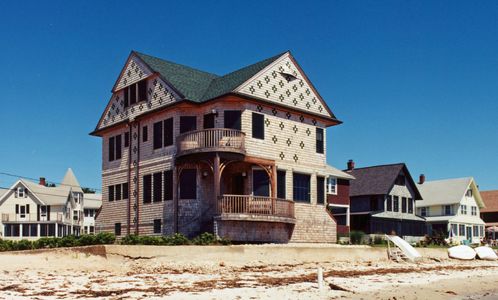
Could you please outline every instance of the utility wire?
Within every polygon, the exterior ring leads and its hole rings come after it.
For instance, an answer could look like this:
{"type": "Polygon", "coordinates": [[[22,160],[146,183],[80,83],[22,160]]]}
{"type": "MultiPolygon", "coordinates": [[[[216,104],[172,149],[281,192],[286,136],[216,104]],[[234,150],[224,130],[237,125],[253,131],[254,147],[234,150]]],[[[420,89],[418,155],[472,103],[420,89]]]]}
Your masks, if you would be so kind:
{"type": "MultiPolygon", "coordinates": [[[[56,197],[63,198],[67,199],[66,198],[69,196],[63,196],[58,194],[48,193],[38,192],[34,192],[30,191],[30,193],[37,195],[43,195],[56,197]]],[[[17,191],[17,189],[13,188],[7,188],[0,186],[0,190],[9,191],[17,191]]]]}
{"type": "MultiPolygon", "coordinates": [[[[13,174],[5,172],[0,172],[0,175],[4,175],[6,176],[18,178],[22,179],[26,179],[34,181],[40,180],[38,179],[32,178],[30,177],[13,174]]],[[[52,183],[57,185],[64,186],[74,187],[87,188],[96,191],[101,191],[101,188],[83,187],[74,185],[59,183],[61,182],[50,181],[46,180],[47,183],[52,183]]]]}

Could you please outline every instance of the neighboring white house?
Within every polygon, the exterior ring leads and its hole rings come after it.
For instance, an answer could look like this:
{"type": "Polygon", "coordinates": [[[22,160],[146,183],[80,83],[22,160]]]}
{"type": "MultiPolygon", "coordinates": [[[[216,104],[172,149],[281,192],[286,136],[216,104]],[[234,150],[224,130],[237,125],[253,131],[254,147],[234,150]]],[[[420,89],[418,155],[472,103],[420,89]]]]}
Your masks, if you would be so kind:
{"type": "Polygon", "coordinates": [[[45,178],[41,178],[39,183],[32,182],[24,179],[19,179],[8,189],[0,192],[0,238],[5,239],[17,240],[24,239],[28,239],[32,240],[41,237],[60,237],[68,235],[80,235],[83,222],[84,194],[72,170],[68,169],[61,183],[56,187],[50,187],[46,186],[45,178]]]}
{"type": "Polygon", "coordinates": [[[438,231],[443,231],[451,238],[453,242],[462,243],[466,241],[470,243],[479,243],[484,235],[484,222],[480,217],[480,210],[484,205],[477,186],[472,177],[431,181],[424,182],[425,177],[421,174],[421,179],[418,185],[418,188],[422,195],[423,200],[417,202],[417,206],[418,214],[426,218],[429,234],[438,231]]]}
{"type": "Polygon", "coordinates": [[[83,229],[82,233],[87,234],[95,234],[95,219],[97,212],[100,208],[102,204],[102,194],[89,193],[85,193],[84,196],[85,201],[84,202],[84,212],[83,229]]]}

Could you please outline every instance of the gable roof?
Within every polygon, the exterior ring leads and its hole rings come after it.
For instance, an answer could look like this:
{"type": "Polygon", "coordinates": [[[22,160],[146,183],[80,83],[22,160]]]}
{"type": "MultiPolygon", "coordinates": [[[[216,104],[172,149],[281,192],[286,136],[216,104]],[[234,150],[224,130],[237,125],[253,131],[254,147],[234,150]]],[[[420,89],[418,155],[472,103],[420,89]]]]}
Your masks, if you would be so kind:
{"type": "Polygon", "coordinates": [[[10,190],[5,188],[4,188],[0,188],[0,198],[10,190]]]}
{"type": "Polygon", "coordinates": [[[474,197],[479,207],[483,207],[484,204],[476,185],[472,177],[466,177],[462,178],[458,178],[430,181],[426,181],[422,184],[417,184],[418,187],[424,199],[416,204],[419,207],[423,206],[442,205],[447,205],[460,203],[468,188],[471,187],[473,191],[474,197]]]}
{"type": "Polygon", "coordinates": [[[281,56],[286,52],[280,54],[263,60],[254,64],[242,68],[236,71],[220,76],[199,70],[183,65],[164,60],[156,57],[133,51],[132,53],[137,55],[151,70],[160,74],[165,81],[172,85],[172,88],[176,89],[185,99],[200,103],[229,93],[281,56]]]}
{"type": "Polygon", "coordinates": [[[328,174],[334,177],[349,180],[354,180],[355,178],[355,177],[348,173],[342,171],[332,166],[327,164],[325,167],[326,170],[328,174]]]}
{"type": "Polygon", "coordinates": [[[385,195],[389,193],[393,186],[397,177],[401,171],[404,171],[406,179],[411,183],[415,194],[415,200],[420,200],[422,197],[405,164],[403,163],[399,163],[393,164],[357,168],[346,172],[355,177],[355,180],[351,181],[350,186],[350,196],[352,197],[356,196],[377,195],[385,195]]]}
{"type": "Polygon", "coordinates": [[[92,193],[85,193],[84,196],[84,208],[93,209],[99,209],[102,205],[102,194],[92,193]]]}
{"type": "Polygon", "coordinates": [[[498,190],[494,190],[490,191],[481,191],[480,194],[484,203],[485,207],[480,210],[481,213],[494,212],[498,212],[498,190]]]}
{"type": "Polygon", "coordinates": [[[56,187],[49,187],[43,186],[37,183],[22,179],[19,181],[21,181],[31,193],[45,205],[65,205],[69,197],[70,191],[70,187],[61,185],[56,187]]]}

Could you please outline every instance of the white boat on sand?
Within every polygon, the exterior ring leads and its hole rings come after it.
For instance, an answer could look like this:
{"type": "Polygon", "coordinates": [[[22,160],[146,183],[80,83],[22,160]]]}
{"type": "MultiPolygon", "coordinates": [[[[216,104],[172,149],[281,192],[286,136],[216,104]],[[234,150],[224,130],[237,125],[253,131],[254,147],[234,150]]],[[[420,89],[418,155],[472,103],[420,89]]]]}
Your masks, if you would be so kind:
{"type": "Polygon", "coordinates": [[[459,259],[464,260],[473,260],[476,256],[476,251],[470,247],[465,245],[458,245],[460,246],[456,246],[449,248],[448,249],[448,256],[451,258],[459,259]]]}

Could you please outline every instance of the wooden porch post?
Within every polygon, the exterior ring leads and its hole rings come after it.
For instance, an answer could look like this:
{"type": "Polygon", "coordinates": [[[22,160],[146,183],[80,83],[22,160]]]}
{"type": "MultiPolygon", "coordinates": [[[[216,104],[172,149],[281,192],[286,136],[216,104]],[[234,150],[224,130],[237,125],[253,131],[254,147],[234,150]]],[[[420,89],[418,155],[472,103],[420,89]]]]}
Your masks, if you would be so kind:
{"type": "Polygon", "coordinates": [[[221,180],[220,171],[220,158],[218,153],[217,152],[214,158],[213,170],[214,176],[214,186],[215,202],[216,208],[218,211],[218,202],[221,195],[220,194],[220,184],[221,180]]]}
{"type": "Polygon", "coordinates": [[[276,187],[277,171],[275,163],[271,168],[271,179],[270,177],[271,183],[271,188],[272,206],[272,214],[275,214],[276,208],[276,204],[277,192],[276,187]]]}
{"type": "Polygon", "coordinates": [[[179,171],[176,165],[175,165],[173,169],[173,195],[174,213],[173,220],[174,224],[173,225],[173,229],[175,233],[178,233],[178,198],[179,192],[178,194],[179,184],[179,178],[178,173],[179,171]]]}

